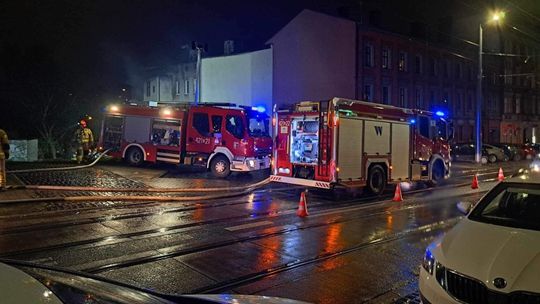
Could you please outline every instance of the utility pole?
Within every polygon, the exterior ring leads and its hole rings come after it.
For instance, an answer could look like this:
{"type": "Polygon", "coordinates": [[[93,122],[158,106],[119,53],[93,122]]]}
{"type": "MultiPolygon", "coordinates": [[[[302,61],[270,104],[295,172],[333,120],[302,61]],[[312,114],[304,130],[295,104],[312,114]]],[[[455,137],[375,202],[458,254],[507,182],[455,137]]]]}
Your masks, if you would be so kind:
{"type": "Polygon", "coordinates": [[[475,131],[475,149],[476,147],[475,156],[475,160],[478,165],[481,161],[482,153],[482,140],[481,136],[482,132],[482,112],[481,114],[482,106],[482,79],[483,77],[482,60],[483,38],[482,40],[483,32],[482,26],[480,23],[479,28],[479,37],[478,66],[477,85],[476,92],[477,90],[476,103],[476,108],[475,131]]]}
{"type": "Polygon", "coordinates": [[[192,50],[196,50],[197,52],[196,73],[196,80],[197,82],[195,88],[195,103],[197,106],[200,102],[200,98],[201,78],[201,66],[202,52],[208,50],[208,46],[205,42],[205,44],[199,43],[195,41],[192,41],[192,50]]]}

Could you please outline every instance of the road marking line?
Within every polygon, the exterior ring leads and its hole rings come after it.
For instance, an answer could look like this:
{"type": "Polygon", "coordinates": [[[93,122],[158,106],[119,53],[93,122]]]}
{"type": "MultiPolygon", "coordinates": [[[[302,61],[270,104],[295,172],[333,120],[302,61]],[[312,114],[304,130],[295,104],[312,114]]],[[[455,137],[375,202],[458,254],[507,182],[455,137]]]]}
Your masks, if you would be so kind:
{"type": "Polygon", "coordinates": [[[30,262],[37,264],[40,264],[53,262],[53,261],[52,257],[46,257],[48,258],[44,258],[32,260],[30,262]]]}
{"type": "Polygon", "coordinates": [[[225,228],[225,230],[232,231],[242,230],[244,229],[256,227],[260,226],[271,225],[274,223],[270,221],[261,221],[259,222],[251,223],[225,228]]]}

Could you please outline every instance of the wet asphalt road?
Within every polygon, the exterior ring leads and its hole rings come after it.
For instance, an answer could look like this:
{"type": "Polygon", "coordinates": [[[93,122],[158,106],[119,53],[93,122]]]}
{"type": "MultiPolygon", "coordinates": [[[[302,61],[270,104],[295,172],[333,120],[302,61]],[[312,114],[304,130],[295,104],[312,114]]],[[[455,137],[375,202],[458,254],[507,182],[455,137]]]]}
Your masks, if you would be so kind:
{"type": "MultiPolygon", "coordinates": [[[[170,202],[126,202],[113,200],[96,202],[42,202],[0,205],[0,256],[84,271],[166,293],[205,293],[228,292],[286,297],[317,303],[386,303],[403,302],[407,298],[415,299],[418,269],[424,249],[433,239],[453,226],[460,216],[454,204],[460,200],[476,201],[495,182],[482,182],[479,191],[466,186],[458,188],[437,188],[414,194],[405,194],[405,202],[378,201],[365,197],[334,200],[331,196],[315,191],[310,193],[308,208],[311,216],[300,218],[295,215],[300,189],[279,185],[274,185],[237,198],[206,201],[170,202]]],[[[117,179],[120,186],[137,188],[149,184],[143,179],[132,179],[120,176],[108,169],[93,168],[53,176],[29,174],[18,178],[29,183],[31,178],[55,181],[60,184],[93,184],[111,186],[117,179]]],[[[465,165],[457,171],[451,183],[467,182],[472,176],[465,165]]],[[[493,179],[498,167],[489,167],[480,173],[480,179],[493,179]]],[[[242,183],[250,177],[240,176],[235,182],[242,183]]],[[[166,180],[172,185],[178,181],[166,180]]]]}

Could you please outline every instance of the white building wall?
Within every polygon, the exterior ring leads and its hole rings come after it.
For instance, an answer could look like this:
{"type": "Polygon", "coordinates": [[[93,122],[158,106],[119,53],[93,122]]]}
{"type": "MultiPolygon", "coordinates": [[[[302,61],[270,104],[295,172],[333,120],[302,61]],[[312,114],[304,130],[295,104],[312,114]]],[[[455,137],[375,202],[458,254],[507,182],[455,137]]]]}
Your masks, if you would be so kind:
{"type": "Polygon", "coordinates": [[[249,106],[264,106],[268,112],[271,110],[272,102],[272,49],[266,49],[258,51],[235,55],[202,59],[201,72],[201,102],[229,102],[249,106]]]}

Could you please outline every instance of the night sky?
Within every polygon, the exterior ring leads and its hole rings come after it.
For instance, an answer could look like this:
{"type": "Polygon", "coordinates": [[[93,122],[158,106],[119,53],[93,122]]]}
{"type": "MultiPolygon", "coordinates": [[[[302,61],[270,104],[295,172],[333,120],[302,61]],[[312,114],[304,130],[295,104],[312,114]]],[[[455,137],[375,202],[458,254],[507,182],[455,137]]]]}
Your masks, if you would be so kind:
{"type": "MultiPolygon", "coordinates": [[[[4,1],[0,23],[0,41],[2,45],[23,48],[38,46],[47,49],[63,68],[68,68],[70,73],[86,73],[90,76],[102,77],[113,82],[129,82],[128,75],[134,67],[146,67],[159,66],[182,59],[186,51],[181,48],[193,39],[209,43],[209,56],[221,55],[224,40],[233,39],[239,51],[247,51],[264,47],[265,41],[303,9],[308,8],[337,15],[345,7],[370,9],[377,6],[390,18],[436,23],[441,16],[452,14],[455,19],[474,14],[495,5],[492,0],[478,1],[459,0],[455,1],[422,0],[416,1],[355,1],[351,0],[317,1],[200,1],[186,0],[176,1],[81,1],[60,0],[56,1],[4,1]]],[[[534,0],[513,0],[509,1],[498,1],[499,5],[523,15],[518,9],[528,12],[533,16],[539,16],[538,5],[534,5],[534,0]],[[520,7],[513,7],[516,2],[520,7]]]]}

